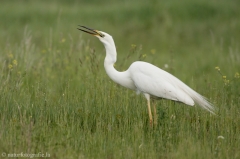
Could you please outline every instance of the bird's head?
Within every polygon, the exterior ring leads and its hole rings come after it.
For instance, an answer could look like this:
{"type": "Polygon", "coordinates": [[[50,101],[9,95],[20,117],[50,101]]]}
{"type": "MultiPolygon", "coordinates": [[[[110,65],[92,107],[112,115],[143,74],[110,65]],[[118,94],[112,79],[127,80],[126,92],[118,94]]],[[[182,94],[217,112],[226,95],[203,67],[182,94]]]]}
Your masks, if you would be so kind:
{"type": "Polygon", "coordinates": [[[89,34],[93,35],[99,39],[104,45],[114,45],[114,42],[112,36],[102,31],[95,30],[84,26],[81,26],[79,25],[80,28],[77,29],[80,30],[89,34]]]}

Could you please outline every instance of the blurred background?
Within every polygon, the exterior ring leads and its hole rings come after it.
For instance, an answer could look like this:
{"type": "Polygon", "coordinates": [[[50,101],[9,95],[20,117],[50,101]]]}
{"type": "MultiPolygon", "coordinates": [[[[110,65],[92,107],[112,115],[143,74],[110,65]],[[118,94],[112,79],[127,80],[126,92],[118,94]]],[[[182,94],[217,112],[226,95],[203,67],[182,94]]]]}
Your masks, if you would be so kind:
{"type": "MultiPolygon", "coordinates": [[[[169,62],[171,58],[176,58],[180,61],[188,63],[184,66],[177,67],[187,67],[197,65],[203,67],[212,68],[226,58],[217,58],[220,56],[228,56],[229,52],[237,49],[240,40],[239,1],[235,0],[228,1],[224,0],[185,0],[181,1],[173,0],[169,1],[153,0],[146,1],[140,0],[125,1],[123,0],[115,0],[111,1],[105,0],[101,1],[93,0],[71,0],[51,1],[43,0],[39,1],[25,0],[11,0],[13,1],[1,0],[0,15],[1,20],[0,29],[0,46],[6,50],[9,44],[9,49],[14,45],[20,44],[24,35],[24,31],[31,33],[32,38],[31,40],[37,50],[42,51],[48,48],[50,40],[53,45],[64,39],[66,42],[71,41],[76,42],[81,35],[85,39],[91,39],[91,46],[103,54],[103,45],[93,38],[80,32],[76,29],[78,25],[84,25],[95,29],[104,31],[112,35],[117,46],[119,57],[125,57],[132,45],[141,46],[142,54],[151,55],[152,52],[155,57],[149,56],[145,59],[159,65],[159,67],[164,67],[164,64],[169,62]],[[206,59],[211,58],[210,64],[206,59]]],[[[74,52],[74,54],[79,54],[79,52],[74,52]]],[[[126,65],[131,64],[131,60],[126,65]]]]}

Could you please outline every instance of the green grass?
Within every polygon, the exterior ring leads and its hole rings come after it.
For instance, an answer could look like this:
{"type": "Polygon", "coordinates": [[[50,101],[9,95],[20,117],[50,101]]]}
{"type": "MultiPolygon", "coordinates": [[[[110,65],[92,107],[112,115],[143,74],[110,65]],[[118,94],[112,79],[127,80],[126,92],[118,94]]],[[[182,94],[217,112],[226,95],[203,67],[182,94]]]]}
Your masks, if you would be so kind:
{"type": "Polygon", "coordinates": [[[0,7],[0,84],[0,156],[3,152],[7,154],[20,153],[38,154],[39,152],[50,154],[51,158],[180,158],[184,159],[201,158],[240,158],[240,79],[237,73],[240,73],[240,55],[239,51],[240,33],[240,17],[239,2],[223,0],[219,1],[196,1],[185,0],[180,2],[176,1],[116,1],[112,2],[104,1],[65,1],[2,1],[0,7]],[[126,70],[131,63],[137,60],[143,60],[152,63],[176,76],[201,94],[207,97],[217,107],[216,116],[212,115],[198,107],[192,107],[166,100],[158,101],[158,125],[153,128],[149,126],[147,107],[144,97],[138,96],[132,91],[117,85],[108,78],[103,67],[105,52],[104,48],[97,38],[81,33],[76,29],[79,24],[87,26],[110,33],[114,37],[118,52],[118,61],[115,66],[119,70],[126,70]],[[217,65],[221,70],[216,70],[217,65]],[[167,63],[168,68],[164,67],[167,63]]]}

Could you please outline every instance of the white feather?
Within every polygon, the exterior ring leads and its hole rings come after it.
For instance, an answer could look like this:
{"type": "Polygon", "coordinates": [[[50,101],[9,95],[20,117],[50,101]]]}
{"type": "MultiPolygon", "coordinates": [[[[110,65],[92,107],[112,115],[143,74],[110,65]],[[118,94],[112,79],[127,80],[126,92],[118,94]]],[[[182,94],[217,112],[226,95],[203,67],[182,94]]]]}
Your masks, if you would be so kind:
{"type": "Polygon", "coordinates": [[[213,113],[214,109],[213,105],[209,102],[208,102],[206,98],[199,94],[181,81],[177,78],[169,73],[149,63],[137,61],[138,62],[135,62],[130,66],[128,70],[133,81],[138,91],[142,92],[143,93],[147,93],[154,97],[159,97],[181,102],[191,106],[193,106],[195,103],[205,109],[213,113]]]}
{"type": "MultiPolygon", "coordinates": [[[[213,105],[204,97],[199,94],[181,81],[177,78],[169,73],[149,63],[139,61],[135,62],[130,66],[128,70],[121,72],[117,71],[114,67],[114,63],[116,62],[117,58],[117,54],[115,44],[112,36],[104,32],[91,29],[87,28],[88,27],[80,26],[83,28],[88,29],[88,32],[82,29],[78,29],[91,34],[92,34],[99,38],[99,40],[103,43],[106,50],[106,55],[104,65],[106,72],[111,79],[115,82],[127,88],[134,90],[139,93],[139,92],[143,93],[148,101],[148,106],[150,107],[149,101],[150,97],[155,98],[164,98],[184,103],[188,105],[193,106],[195,103],[201,107],[213,113],[214,109],[213,105]]],[[[151,120],[151,112],[149,108],[150,122],[151,120]]]]}

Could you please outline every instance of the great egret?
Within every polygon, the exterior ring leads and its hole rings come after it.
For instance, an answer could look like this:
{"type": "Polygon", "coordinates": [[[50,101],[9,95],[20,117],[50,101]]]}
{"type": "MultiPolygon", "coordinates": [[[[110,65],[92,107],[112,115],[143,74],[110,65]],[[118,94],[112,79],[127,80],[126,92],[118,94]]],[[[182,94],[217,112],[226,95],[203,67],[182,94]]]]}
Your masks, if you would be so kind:
{"type": "MultiPolygon", "coordinates": [[[[115,44],[112,36],[102,31],[95,30],[84,26],[80,26],[79,30],[86,32],[95,36],[102,42],[105,47],[106,52],[106,56],[104,61],[104,65],[106,72],[111,79],[115,82],[127,88],[134,90],[139,94],[140,93],[144,94],[144,95],[147,100],[148,109],[150,124],[151,126],[153,121],[152,114],[150,104],[150,99],[158,99],[163,98],[184,103],[193,107],[195,103],[201,107],[207,110],[212,113],[214,113],[214,107],[207,99],[196,92],[177,78],[171,74],[147,62],[137,61],[131,64],[127,71],[121,72],[117,71],[114,67],[114,63],[116,62],[117,58],[117,54],[115,44]]],[[[156,123],[156,108],[154,103],[154,123],[156,123]]]]}

